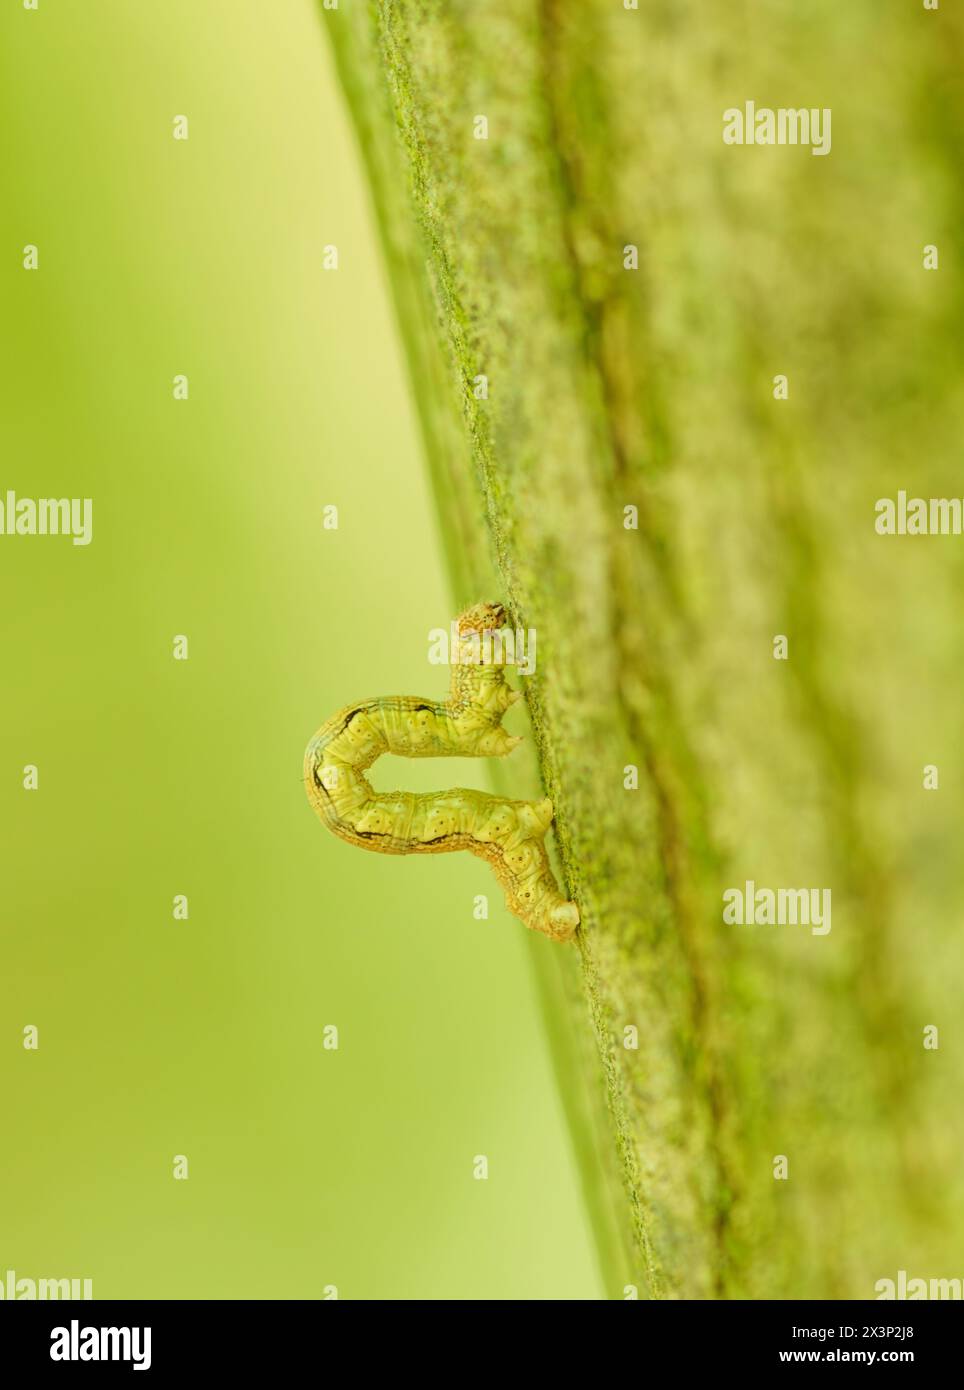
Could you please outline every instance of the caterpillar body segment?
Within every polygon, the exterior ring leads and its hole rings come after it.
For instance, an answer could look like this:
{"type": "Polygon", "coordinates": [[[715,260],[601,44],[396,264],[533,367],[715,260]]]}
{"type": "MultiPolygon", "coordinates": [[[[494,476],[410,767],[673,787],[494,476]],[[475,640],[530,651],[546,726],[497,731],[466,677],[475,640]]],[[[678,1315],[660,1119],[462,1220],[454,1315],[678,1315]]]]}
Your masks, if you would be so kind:
{"type": "Polygon", "coordinates": [[[453,659],[450,695],[446,702],[405,696],[368,699],[347,707],[330,718],[311,739],[305,755],[305,783],[310,803],[327,827],[343,840],[363,848],[389,854],[435,853],[465,850],[489,861],[505,893],[507,907],[529,927],[559,941],[571,939],[579,923],[578,908],[559,892],[543,841],[553,819],[552,802],[512,800],[461,787],[436,793],[375,792],[364,773],[385,752],[406,757],[505,756],[521,741],[502,728],[502,715],[521,695],[506,684],[502,651],[485,661],[479,637],[500,627],[502,606],[482,603],[458,618],[458,660],[453,659]]]}

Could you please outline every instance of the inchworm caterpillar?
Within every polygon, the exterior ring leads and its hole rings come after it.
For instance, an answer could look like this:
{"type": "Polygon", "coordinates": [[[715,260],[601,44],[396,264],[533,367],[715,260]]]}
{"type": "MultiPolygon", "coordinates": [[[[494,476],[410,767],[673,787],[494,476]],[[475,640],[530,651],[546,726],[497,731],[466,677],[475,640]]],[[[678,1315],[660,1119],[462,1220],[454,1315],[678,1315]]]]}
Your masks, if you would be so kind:
{"type": "Polygon", "coordinates": [[[496,642],[492,661],[483,660],[480,637],[501,627],[503,606],[480,603],[457,618],[459,642],[453,661],[450,696],[445,703],[405,696],[368,699],[344,708],[325,723],[308,744],[305,757],[305,783],[310,803],[331,831],[353,845],[389,854],[426,853],[466,850],[488,860],[505,892],[507,907],[529,927],[559,941],[571,940],[579,923],[579,909],[559,892],[543,841],[553,818],[552,801],[515,801],[463,788],[427,794],[404,792],[376,793],[364,773],[384,753],[413,757],[452,756],[506,756],[522,739],[510,736],[500,724],[505,710],[522,696],[504,681],[504,654],[496,642]]]}

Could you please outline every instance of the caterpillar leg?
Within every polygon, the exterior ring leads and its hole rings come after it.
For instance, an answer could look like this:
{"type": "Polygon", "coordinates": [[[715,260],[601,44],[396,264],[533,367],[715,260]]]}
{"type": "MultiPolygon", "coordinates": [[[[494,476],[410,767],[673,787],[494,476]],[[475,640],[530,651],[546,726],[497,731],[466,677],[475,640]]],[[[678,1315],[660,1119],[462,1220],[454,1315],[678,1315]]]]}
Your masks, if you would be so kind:
{"type": "Polygon", "coordinates": [[[475,830],[476,843],[467,847],[489,860],[504,891],[507,905],[530,929],[539,931],[555,940],[565,941],[572,938],[579,924],[579,909],[561,894],[552,871],[544,841],[553,818],[553,803],[547,798],[539,802],[512,801],[503,803],[494,797],[475,830]]]}

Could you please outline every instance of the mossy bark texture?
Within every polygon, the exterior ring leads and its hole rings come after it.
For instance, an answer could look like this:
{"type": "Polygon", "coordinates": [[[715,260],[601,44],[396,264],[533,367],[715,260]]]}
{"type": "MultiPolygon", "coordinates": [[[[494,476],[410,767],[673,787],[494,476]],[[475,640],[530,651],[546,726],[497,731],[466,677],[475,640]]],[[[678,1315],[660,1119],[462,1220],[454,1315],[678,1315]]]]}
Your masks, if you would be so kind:
{"type": "Polygon", "coordinates": [[[555,804],[564,881],[584,920],[576,948],[532,943],[610,1296],[677,1297],[867,1298],[901,1267],[924,1277],[959,1276],[964,1238],[964,859],[958,847],[964,823],[964,537],[878,535],[878,497],[962,495],[964,138],[961,11],[867,0],[644,1],[633,11],[618,0],[347,0],[323,14],[364,153],[427,442],[458,602],[504,600],[514,623],[537,631],[538,666],[527,693],[546,790],[555,804]],[[832,111],[832,148],[724,144],[723,111],[755,105],[832,111]],[[724,923],[723,892],[755,886],[831,889],[832,929],[724,923]]]}

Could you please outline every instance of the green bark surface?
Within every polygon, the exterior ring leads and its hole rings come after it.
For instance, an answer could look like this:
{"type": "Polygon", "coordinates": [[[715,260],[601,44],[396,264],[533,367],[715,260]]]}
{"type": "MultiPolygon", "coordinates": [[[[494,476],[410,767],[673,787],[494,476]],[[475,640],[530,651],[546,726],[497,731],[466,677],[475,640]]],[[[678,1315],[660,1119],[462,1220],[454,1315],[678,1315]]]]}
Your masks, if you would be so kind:
{"type": "MultiPolygon", "coordinates": [[[[538,633],[538,670],[526,689],[545,786],[555,803],[564,880],[584,915],[578,949],[532,943],[610,1296],[635,1283],[641,1297],[868,1298],[881,1277],[959,1277],[964,1215],[962,863],[957,844],[964,819],[962,710],[964,537],[880,537],[873,526],[878,497],[964,495],[959,457],[964,411],[961,256],[964,23],[959,12],[862,0],[676,2],[627,11],[618,0],[401,0],[343,4],[323,14],[364,152],[427,442],[458,603],[502,598],[516,623],[538,633]],[[722,111],[751,99],[759,106],[831,108],[832,151],[724,145],[722,111]],[[833,930],[723,924],[722,893],[751,879],[760,887],[829,887],[833,930]],[[923,789],[926,764],[938,765],[939,791],[923,789]],[[939,1027],[940,1049],[923,1048],[925,1026],[939,1027]],[[939,247],[940,270],[923,269],[928,244],[939,247]],[[776,635],[788,638],[788,660],[773,659],[776,635]],[[789,399],[774,399],[776,375],[788,377],[789,399]],[[774,1180],[775,1156],[787,1156],[789,1178],[774,1180]],[[624,527],[625,507],[638,508],[638,530],[624,527]],[[638,247],[638,269],[625,269],[626,246],[638,247]]],[[[531,779],[506,767],[507,786],[531,795],[531,779]]]]}

